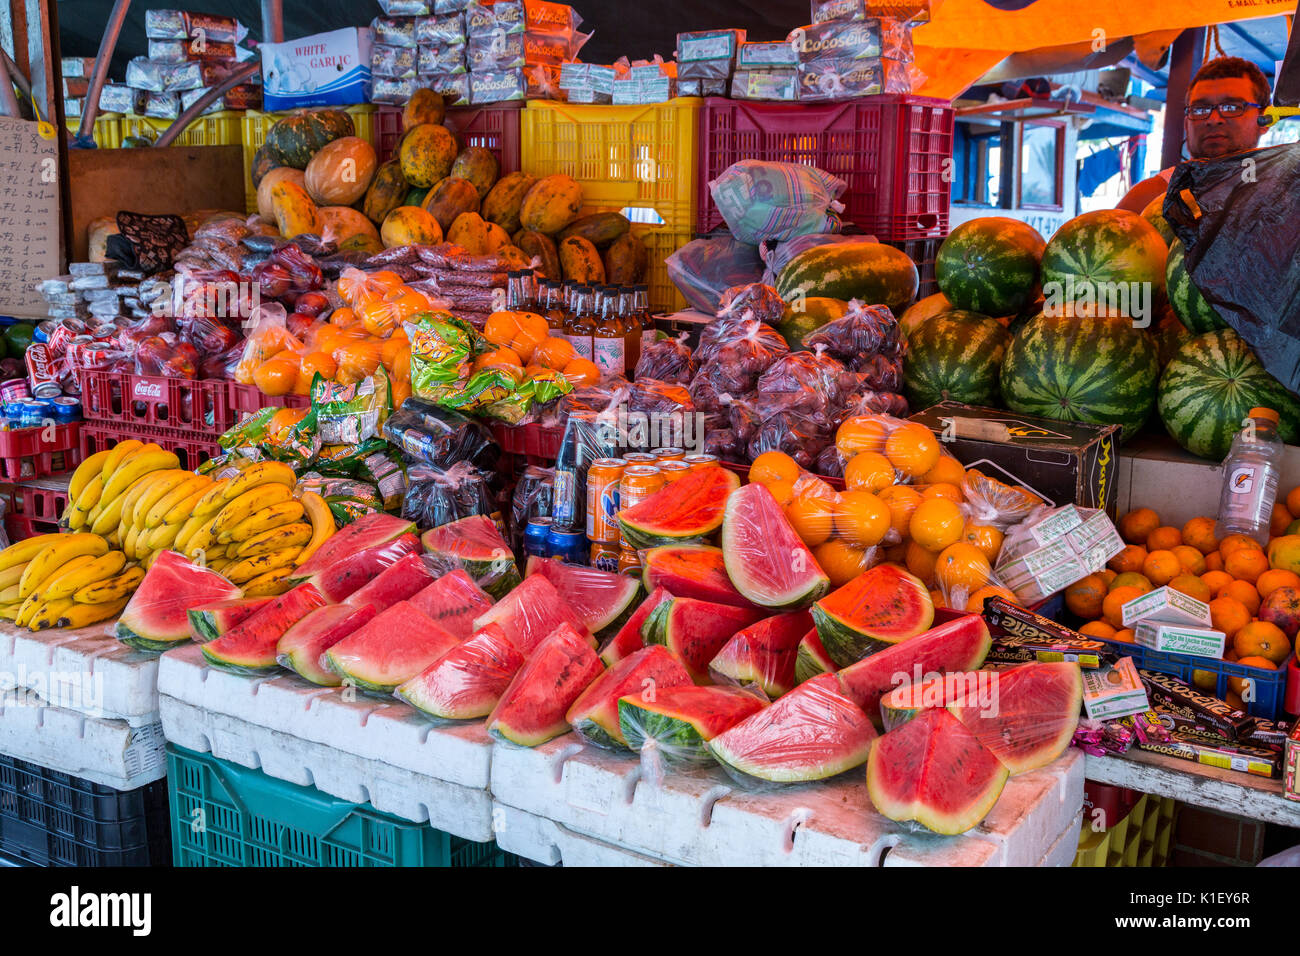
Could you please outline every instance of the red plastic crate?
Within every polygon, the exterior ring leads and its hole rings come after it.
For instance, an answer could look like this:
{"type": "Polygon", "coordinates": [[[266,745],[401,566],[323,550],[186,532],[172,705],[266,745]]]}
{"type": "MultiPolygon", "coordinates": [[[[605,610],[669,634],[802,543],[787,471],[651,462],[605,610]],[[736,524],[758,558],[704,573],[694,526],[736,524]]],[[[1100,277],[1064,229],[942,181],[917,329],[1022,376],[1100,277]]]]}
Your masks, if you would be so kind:
{"type": "Polygon", "coordinates": [[[79,438],[80,422],[66,424],[0,431],[0,480],[11,482],[63,473],[73,470],[82,460],[79,438]]]}
{"type": "Polygon", "coordinates": [[[215,439],[204,440],[190,432],[172,429],[153,428],[129,423],[94,422],[84,424],[81,431],[81,450],[85,457],[113,447],[120,441],[131,439],[157,443],[162,449],[174,452],[178,456],[180,469],[195,470],[205,461],[218,457],[224,453],[215,439]]]}
{"type": "Polygon", "coordinates": [[[310,406],[310,397],[297,395],[275,396],[267,396],[254,385],[246,385],[234,382],[228,382],[228,403],[234,417],[234,424],[237,424],[245,418],[267,407],[306,408],[310,406]]]}
{"type": "Polygon", "coordinates": [[[121,427],[135,425],[152,428],[181,429],[191,435],[218,437],[234,425],[235,417],[230,407],[227,380],[206,380],[138,375],[122,372],[83,370],[80,375],[83,416],[86,421],[121,427]]]}
{"type": "Polygon", "coordinates": [[[938,292],[935,268],[935,264],[938,250],[944,237],[928,239],[904,241],[892,241],[887,244],[904,252],[916,264],[920,278],[918,300],[925,298],[938,292]]]}
{"type": "MultiPolygon", "coordinates": [[[[463,147],[478,146],[491,150],[499,161],[501,177],[521,169],[520,115],[523,104],[516,102],[477,107],[454,107],[447,109],[444,123],[457,137],[463,147]]],[[[379,162],[385,162],[394,157],[402,135],[402,111],[400,107],[380,106],[375,115],[375,147],[379,162]]]]}
{"type": "Polygon", "coordinates": [[[504,453],[525,457],[530,464],[549,466],[554,464],[558,456],[563,438],[564,430],[563,426],[548,427],[537,424],[516,426],[496,425],[493,429],[494,438],[504,453]]]}
{"type": "Polygon", "coordinates": [[[0,493],[6,500],[5,529],[11,543],[42,534],[58,532],[58,521],[66,506],[68,496],[66,486],[45,487],[27,484],[0,487],[0,493]]]}
{"type": "Polygon", "coordinates": [[[737,161],[749,159],[805,164],[824,170],[847,182],[844,219],[883,241],[925,239],[948,233],[954,114],[950,101],[902,94],[887,94],[831,104],[796,104],[745,102],[709,97],[700,113],[698,188],[698,231],[705,234],[725,224],[707,185],[737,161]]]}

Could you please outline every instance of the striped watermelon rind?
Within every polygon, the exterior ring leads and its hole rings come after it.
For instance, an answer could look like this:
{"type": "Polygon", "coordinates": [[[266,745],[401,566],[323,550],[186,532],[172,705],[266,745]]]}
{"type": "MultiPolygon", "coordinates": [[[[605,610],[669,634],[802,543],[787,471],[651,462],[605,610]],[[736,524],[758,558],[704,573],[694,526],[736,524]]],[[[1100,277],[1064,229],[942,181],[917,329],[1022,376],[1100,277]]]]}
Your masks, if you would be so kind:
{"type": "Polygon", "coordinates": [[[988,406],[998,404],[1000,370],[1012,335],[997,319],[967,311],[956,310],[935,316],[914,329],[908,336],[908,348],[904,360],[905,393],[912,408],[921,409],[948,400],[969,404],[988,406]]]}
{"type": "Polygon", "coordinates": [[[1046,244],[1042,236],[1028,224],[1006,217],[982,217],[959,225],[941,245],[936,257],[935,270],[937,285],[956,309],[993,316],[1003,316],[1017,313],[1032,299],[1038,286],[1041,263],[1046,244]]]}
{"type": "Polygon", "coordinates": [[[1193,282],[1185,264],[1185,248],[1181,240],[1175,239],[1170,247],[1166,268],[1167,293],[1170,305],[1188,331],[1196,335],[1229,327],[1212,304],[1208,301],[1193,282]]]}
{"type": "Polygon", "coordinates": [[[1101,210],[1081,215],[1063,225],[1047,244],[1042,261],[1042,280],[1045,293],[1055,286],[1068,301],[1075,301],[1084,296],[1096,296],[1096,283],[1150,283],[1156,300],[1164,293],[1167,246],[1154,227],[1139,215],[1125,210],[1101,210]]]}
{"type": "Polygon", "coordinates": [[[915,301],[919,286],[919,274],[913,261],[903,252],[881,243],[836,243],[811,248],[794,257],[781,272],[776,282],[776,290],[786,302],[790,303],[799,298],[824,297],[848,301],[856,299],[867,305],[886,305],[899,316],[915,301]]]}
{"type": "Polygon", "coordinates": [[[1134,435],[1147,420],[1155,404],[1158,369],[1156,346],[1148,334],[1134,328],[1130,319],[1118,317],[1083,319],[1043,314],[1030,321],[1013,338],[1002,367],[1000,383],[1003,400],[1010,410],[1058,420],[1122,426],[1122,440],[1134,435]]]}
{"type": "Polygon", "coordinates": [[[1155,228],[1172,250],[1172,243],[1176,241],[1175,234],[1163,214],[1163,206],[1167,195],[1163,193],[1152,200],[1144,209],[1141,214],[1142,218],[1155,228]]]}
{"type": "Polygon", "coordinates": [[[1183,345],[1165,369],[1159,381],[1157,404],[1160,417],[1170,435],[1185,449],[1203,458],[1221,461],[1230,451],[1233,436],[1241,429],[1243,420],[1252,407],[1269,407],[1280,413],[1279,434],[1289,445],[1300,441],[1300,400],[1267,371],[1246,342],[1232,330],[1224,329],[1200,335],[1183,345]]]}

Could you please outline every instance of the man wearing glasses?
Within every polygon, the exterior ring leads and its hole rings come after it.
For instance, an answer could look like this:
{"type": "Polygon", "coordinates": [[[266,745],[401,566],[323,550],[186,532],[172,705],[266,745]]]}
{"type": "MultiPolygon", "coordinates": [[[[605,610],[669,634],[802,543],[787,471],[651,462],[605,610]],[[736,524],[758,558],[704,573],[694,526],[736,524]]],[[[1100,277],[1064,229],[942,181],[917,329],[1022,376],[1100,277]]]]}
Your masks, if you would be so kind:
{"type": "MultiPolygon", "coordinates": [[[[1185,138],[1192,159],[1212,159],[1256,148],[1268,124],[1262,113],[1269,103],[1271,92],[1267,78],[1254,63],[1235,57],[1224,57],[1207,62],[1195,76],[1189,90],[1189,101],[1185,113],[1185,138]]],[[[1166,192],[1173,172],[1172,167],[1135,185],[1117,207],[1139,213],[1153,200],[1166,192]]]]}

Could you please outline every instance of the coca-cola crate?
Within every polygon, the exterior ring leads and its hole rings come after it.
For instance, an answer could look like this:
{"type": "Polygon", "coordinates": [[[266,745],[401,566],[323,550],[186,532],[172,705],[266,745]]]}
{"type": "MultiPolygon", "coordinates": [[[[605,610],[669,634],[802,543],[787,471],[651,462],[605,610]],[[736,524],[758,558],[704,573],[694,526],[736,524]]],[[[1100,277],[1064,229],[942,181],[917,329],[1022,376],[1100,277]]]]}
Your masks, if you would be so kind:
{"type": "MultiPolygon", "coordinates": [[[[519,171],[521,164],[520,114],[524,103],[515,102],[484,106],[451,107],[447,109],[443,124],[456,135],[462,147],[477,146],[487,149],[495,155],[500,165],[500,176],[519,171]]],[[[375,149],[381,163],[393,158],[396,154],[402,135],[402,111],[400,107],[380,106],[375,115],[375,149]]]]}
{"type": "Polygon", "coordinates": [[[11,543],[42,534],[57,532],[59,519],[67,504],[68,494],[66,479],[39,479],[35,482],[0,486],[0,495],[5,501],[4,521],[6,533],[11,543]]]}
{"type": "Polygon", "coordinates": [[[526,458],[529,464],[550,466],[554,464],[558,456],[564,435],[564,426],[545,426],[537,424],[515,426],[499,425],[493,427],[493,436],[504,453],[526,458]]]}
{"type": "Polygon", "coordinates": [[[737,161],[753,159],[814,166],[845,181],[848,187],[841,199],[845,206],[844,219],[881,240],[908,240],[938,237],[948,233],[951,176],[948,171],[953,151],[954,112],[950,101],[903,94],[887,94],[831,104],[742,102],[723,98],[708,98],[700,111],[697,229],[705,234],[725,224],[708,186],[737,161]]]}
{"type": "Polygon", "coordinates": [[[230,407],[227,381],[136,375],[131,373],[96,370],[81,370],[80,375],[83,416],[87,422],[106,423],[119,426],[134,425],[154,428],[183,429],[190,435],[218,437],[234,425],[235,417],[230,407]]]}
{"type": "Polygon", "coordinates": [[[195,470],[207,460],[218,457],[224,453],[215,438],[206,440],[189,432],[173,429],[152,428],[131,423],[89,422],[83,425],[81,432],[81,450],[85,457],[113,447],[120,441],[134,439],[147,443],[157,443],[162,449],[174,452],[179,460],[179,467],[186,470],[195,470]]]}
{"type": "Polygon", "coordinates": [[[73,470],[82,460],[79,433],[81,422],[0,431],[0,480],[12,482],[64,473],[73,470]]]}
{"type": "Polygon", "coordinates": [[[266,395],[255,385],[247,385],[234,382],[228,382],[228,405],[234,417],[234,425],[267,407],[288,408],[306,408],[310,406],[310,397],[297,395],[273,396],[266,395]]]}

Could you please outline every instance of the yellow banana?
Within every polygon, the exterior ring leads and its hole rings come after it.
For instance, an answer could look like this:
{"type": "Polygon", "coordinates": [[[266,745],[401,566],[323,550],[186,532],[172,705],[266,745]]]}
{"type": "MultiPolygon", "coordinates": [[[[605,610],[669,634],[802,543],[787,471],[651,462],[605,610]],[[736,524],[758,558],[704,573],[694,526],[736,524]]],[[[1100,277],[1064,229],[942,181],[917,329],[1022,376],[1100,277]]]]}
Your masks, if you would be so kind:
{"type": "Polygon", "coordinates": [[[90,530],[94,533],[106,536],[117,529],[122,522],[122,514],[125,503],[130,494],[130,490],[107,504],[101,498],[99,514],[88,519],[90,523],[90,530]]]}
{"type": "Polygon", "coordinates": [[[145,572],[141,567],[132,567],[118,575],[81,588],[73,594],[73,599],[78,603],[99,605],[117,602],[129,597],[143,579],[145,572]]]}
{"type": "Polygon", "coordinates": [[[143,530],[149,530],[145,519],[157,502],[167,496],[172,491],[194,477],[192,473],[178,469],[173,469],[156,473],[150,485],[136,500],[134,512],[131,519],[132,523],[143,530]]]}
{"type": "Polygon", "coordinates": [[[121,513],[121,525],[128,526],[133,524],[135,504],[138,500],[151,486],[155,473],[146,473],[135,482],[116,499],[122,502],[121,513]]]}
{"type": "Polygon", "coordinates": [[[111,619],[119,615],[129,601],[129,597],[112,602],[95,604],[87,604],[74,602],[60,614],[53,626],[73,629],[86,627],[92,624],[111,619]]]}
{"type": "MultiPolygon", "coordinates": [[[[96,558],[90,555],[79,555],[57,569],[43,582],[39,582],[33,593],[46,597],[49,589],[57,584],[61,578],[73,573],[94,562],[96,558]]],[[[61,596],[70,596],[70,591],[61,596]]]]}
{"type": "MultiPolygon", "coordinates": [[[[204,476],[190,473],[188,478],[181,481],[177,486],[157,500],[144,514],[143,524],[146,528],[154,529],[165,523],[172,509],[193,498],[196,502],[203,492],[211,485],[211,481],[204,476]]],[[[189,508],[177,515],[176,524],[182,522],[189,513],[189,508]]]]}
{"type": "Polygon", "coordinates": [[[214,516],[225,507],[227,502],[224,496],[224,490],[230,479],[224,478],[216,481],[195,507],[192,513],[201,517],[214,516]]]}
{"type": "Polygon", "coordinates": [[[201,487],[193,491],[190,495],[175,502],[165,515],[162,523],[171,524],[183,524],[194,516],[194,508],[211,487],[211,482],[206,480],[201,487]]]}
{"type": "Polygon", "coordinates": [[[14,619],[14,623],[20,627],[26,627],[36,611],[43,603],[42,598],[37,594],[30,594],[20,605],[14,619]]]}
{"type": "Polygon", "coordinates": [[[177,469],[179,465],[179,458],[172,452],[160,451],[144,453],[142,449],[140,454],[133,455],[120,467],[114,472],[104,489],[104,494],[110,500],[127,489],[142,476],[148,473],[161,470],[177,469]]]}
{"type": "Polygon", "coordinates": [[[216,544],[215,534],[213,532],[213,525],[217,519],[213,518],[200,526],[190,539],[184,553],[192,560],[197,560],[199,553],[206,553],[212,550],[216,544]]]}
{"type": "Polygon", "coordinates": [[[260,510],[251,515],[228,530],[225,536],[219,534],[219,540],[226,536],[230,542],[242,542],[262,533],[300,521],[305,513],[304,506],[298,501],[291,499],[260,510]]]}
{"type": "Polygon", "coordinates": [[[214,533],[218,540],[222,540],[223,535],[250,516],[266,508],[292,499],[292,493],[290,489],[281,484],[272,484],[252,489],[235,499],[228,502],[213,522],[214,533]]]}
{"type": "Polygon", "coordinates": [[[24,569],[25,569],[25,564],[8,568],[0,572],[0,589],[6,589],[19,583],[24,569]]]}
{"type": "Polygon", "coordinates": [[[241,559],[254,557],[288,548],[300,548],[312,538],[312,527],[306,523],[296,522],[287,525],[276,527],[253,536],[239,543],[237,548],[232,544],[233,556],[241,559]]]}
{"type": "Polygon", "coordinates": [[[259,575],[243,585],[243,593],[245,597],[273,596],[284,593],[290,586],[289,576],[293,571],[293,567],[284,567],[259,575]]]}
{"type": "Polygon", "coordinates": [[[121,550],[121,536],[118,529],[114,528],[110,533],[104,535],[105,540],[109,543],[110,549],[121,550]]]}
{"type": "Polygon", "coordinates": [[[207,561],[206,567],[218,573],[223,573],[225,569],[235,563],[235,559],[223,557],[207,561]]]}
{"type": "Polygon", "coordinates": [[[28,538],[14,544],[0,552],[0,571],[8,570],[16,566],[30,562],[33,558],[56,539],[66,537],[58,533],[51,533],[28,538]]]}
{"type": "Polygon", "coordinates": [[[222,493],[227,501],[233,501],[249,491],[262,485],[273,484],[283,485],[292,490],[298,479],[290,466],[281,462],[264,461],[251,466],[232,479],[222,493]]]}
{"type": "Polygon", "coordinates": [[[44,581],[56,570],[78,556],[87,554],[97,558],[109,552],[108,543],[100,536],[88,533],[75,533],[60,536],[60,540],[49,544],[29,563],[20,582],[20,593],[24,598],[37,589],[37,585],[44,581]]]}
{"type": "Polygon", "coordinates": [[[103,479],[97,476],[92,478],[73,507],[68,512],[67,517],[69,530],[77,531],[86,526],[89,512],[98,504],[103,490],[103,479]]]}
{"type": "Polygon", "coordinates": [[[161,551],[156,551],[146,555],[141,561],[141,565],[146,571],[151,568],[153,564],[163,552],[161,551]]]}
{"type": "Polygon", "coordinates": [[[21,605],[17,604],[12,604],[8,605],[0,605],[0,619],[11,621],[15,620],[18,614],[21,605]]]}
{"type": "Polygon", "coordinates": [[[240,560],[223,570],[224,576],[235,584],[242,584],[265,573],[283,568],[292,568],[301,548],[291,547],[274,552],[240,560]]]}
{"type": "Polygon", "coordinates": [[[41,589],[41,593],[48,600],[58,600],[71,597],[82,588],[113,578],[122,572],[126,564],[126,555],[120,551],[111,551],[67,573],[62,574],[41,589]]]}
{"type": "Polygon", "coordinates": [[[101,473],[104,462],[112,455],[112,449],[107,449],[90,456],[77,467],[69,481],[68,490],[68,503],[70,504],[78,499],[88,483],[93,476],[101,473]]]}
{"type": "Polygon", "coordinates": [[[76,603],[70,599],[48,600],[41,601],[28,620],[27,626],[33,631],[45,630],[60,625],[59,621],[76,603]]]}
{"type": "Polygon", "coordinates": [[[197,515],[192,515],[183,524],[173,544],[174,549],[184,554],[188,547],[190,541],[204,523],[205,519],[197,515]]]}
{"type": "Polygon", "coordinates": [[[312,539],[303,547],[297,560],[299,565],[305,563],[336,531],[335,519],[327,504],[319,494],[310,491],[303,494],[300,499],[313,529],[312,539]]]}
{"type": "Polygon", "coordinates": [[[164,524],[143,533],[147,534],[146,546],[155,551],[166,550],[171,548],[181,528],[181,524],[164,524]]]}
{"type": "Polygon", "coordinates": [[[17,603],[21,600],[18,593],[19,590],[17,584],[0,591],[0,605],[9,605],[17,603]]]}
{"type": "Polygon", "coordinates": [[[107,451],[107,456],[101,464],[101,474],[106,483],[127,458],[144,447],[144,443],[135,439],[124,440],[120,441],[112,448],[107,451]]]}
{"type": "Polygon", "coordinates": [[[128,529],[122,543],[122,550],[129,559],[136,560],[139,556],[137,552],[137,542],[140,533],[138,528],[131,526],[128,529]]]}

